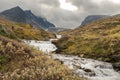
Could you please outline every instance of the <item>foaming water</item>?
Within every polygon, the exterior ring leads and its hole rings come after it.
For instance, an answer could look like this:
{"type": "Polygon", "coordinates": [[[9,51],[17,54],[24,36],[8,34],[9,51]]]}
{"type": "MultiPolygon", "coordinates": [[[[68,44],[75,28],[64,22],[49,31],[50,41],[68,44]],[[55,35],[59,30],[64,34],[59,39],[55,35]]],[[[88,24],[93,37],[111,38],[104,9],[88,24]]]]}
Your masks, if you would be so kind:
{"type": "Polygon", "coordinates": [[[46,53],[49,53],[56,50],[57,49],[55,45],[50,42],[52,41],[43,41],[29,40],[23,40],[24,42],[31,46],[33,46],[42,51],[46,53]]]}
{"type": "Polygon", "coordinates": [[[52,54],[52,58],[55,59],[62,61],[64,65],[66,65],[76,73],[80,75],[81,76],[86,77],[91,80],[120,80],[120,74],[114,70],[111,64],[109,63],[104,62],[91,59],[87,59],[78,57],[76,56],[72,56],[57,54],[52,54]]]}

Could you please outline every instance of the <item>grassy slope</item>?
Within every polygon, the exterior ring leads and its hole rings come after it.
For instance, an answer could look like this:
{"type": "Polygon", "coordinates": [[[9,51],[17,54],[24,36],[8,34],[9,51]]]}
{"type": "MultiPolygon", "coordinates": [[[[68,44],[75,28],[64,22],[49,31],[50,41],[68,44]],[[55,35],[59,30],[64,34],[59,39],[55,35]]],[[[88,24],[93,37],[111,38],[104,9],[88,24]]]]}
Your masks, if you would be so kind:
{"type": "Polygon", "coordinates": [[[58,48],[57,52],[60,53],[68,54],[77,55],[84,57],[98,59],[98,60],[102,60],[114,63],[116,65],[114,66],[120,68],[120,17],[118,16],[113,16],[113,17],[106,19],[97,21],[92,23],[85,26],[83,26],[72,31],[62,32],[61,35],[62,33],[64,37],[57,42],[57,43],[55,42],[58,48]]]}
{"type": "Polygon", "coordinates": [[[53,60],[48,58],[41,52],[27,46],[23,43],[15,41],[16,40],[11,40],[7,38],[0,36],[0,75],[0,80],[85,80],[77,76],[73,75],[73,74],[67,67],[62,65],[60,62],[56,61],[53,60]]]}
{"type": "Polygon", "coordinates": [[[5,20],[1,18],[0,19],[0,34],[7,37],[14,39],[19,39],[17,38],[24,39],[28,39],[43,40],[49,40],[47,39],[55,37],[54,34],[51,33],[43,30],[38,29],[30,25],[30,24],[16,23],[5,20]]]}
{"type": "Polygon", "coordinates": [[[86,80],[78,76],[73,74],[73,72],[67,68],[68,67],[62,65],[60,62],[56,61],[53,60],[49,58],[43,53],[33,48],[27,46],[23,43],[22,42],[18,42],[19,39],[29,39],[42,40],[46,40],[50,38],[53,38],[54,36],[52,33],[46,32],[42,30],[39,30],[35,28],[28,24],[25,24],[10,22],[3,19],[0,19],[0,80],[86,80]]]}

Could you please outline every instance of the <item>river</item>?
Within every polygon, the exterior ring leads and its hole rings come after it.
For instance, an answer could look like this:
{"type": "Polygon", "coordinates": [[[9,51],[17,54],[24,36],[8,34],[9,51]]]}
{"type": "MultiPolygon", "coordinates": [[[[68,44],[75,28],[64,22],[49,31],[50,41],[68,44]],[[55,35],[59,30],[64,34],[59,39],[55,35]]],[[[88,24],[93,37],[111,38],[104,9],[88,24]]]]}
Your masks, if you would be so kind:
{"type": "Polygon", "coordinates": [[[24,40],[24,42],[31,46],[33,46],[39,49],[40,50],[41,50],[47,54],[48,54],[50,55],[47,55],[56,60],[62,61],[61,62],[61,63],[67,66],[72,70],[74,71],[74,73],[78,74],[83,77],[85,77],[91,80],[120,80],[120,73],[116,72],[113,68],[112,64],[105,62],[95,60],[91,59],[82,58],[77,56],[72,56],[60,54],[50,54],[49,53],[56,50],[58,48],[53,44],[52,44],[51,40],[49,41],[43,41],[27,40],[28,41],[24,40]]]}

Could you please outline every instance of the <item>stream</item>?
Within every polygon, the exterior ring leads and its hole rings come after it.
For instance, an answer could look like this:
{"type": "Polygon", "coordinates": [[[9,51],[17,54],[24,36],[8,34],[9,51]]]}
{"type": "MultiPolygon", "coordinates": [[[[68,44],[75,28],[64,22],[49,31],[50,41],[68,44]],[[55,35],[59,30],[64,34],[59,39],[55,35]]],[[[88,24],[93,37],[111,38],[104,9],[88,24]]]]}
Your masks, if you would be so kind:
{"type": "Polygon", "coordinates": [[[47,54],[49,54],[48,57],[49,56],[54,59],[57,60],[58,60],[63,64],[67,66],[72,70],[74,71],[74,73],[78,74],[83,77],[85,77],[91,80],[120,80],[120,73],[116,72],[113,68],[112,64],[105,62],[95,60],[91,59],[82,58],[77,56],[73,56],[60,54],[50,54],[49,53],[56,50],[58,48],[50,41],[54,40],[58,40],[56,39],[52,39],[49,41],[43,41],[27,40],[22,40],[26,43],[31,46],[33,46],[39,49],[40,50],[41,50],[47,54]]]}

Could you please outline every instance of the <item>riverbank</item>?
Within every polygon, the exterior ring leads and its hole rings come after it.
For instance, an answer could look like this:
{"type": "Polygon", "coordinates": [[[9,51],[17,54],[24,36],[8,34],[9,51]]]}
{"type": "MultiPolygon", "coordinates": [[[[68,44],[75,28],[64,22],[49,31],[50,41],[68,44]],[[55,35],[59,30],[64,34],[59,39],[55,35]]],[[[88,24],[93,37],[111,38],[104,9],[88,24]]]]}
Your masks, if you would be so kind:
{"type": "Polygon", "coordinates": [[[56,61],[50,58],[44,53],[42,51],[38,50],[35,48],[27,46],[25,43],[15,40],[10,39],[2,36],[0,36],[0,80],[85,80],[85,79],[78,76],[79,75],[74,75],[72,71],[67,67],[63,65],[58,61],[56,61]]]}
{"type": "Polygon", "coordinates": [[[50,57],[55,60],[59,61],[63,64],[70,68],[72,70],[73,70],[75,74],[79,74],[79,76],[82,76],[87,78],[91,80],[120,80],[120,77],[119,79],[120,74],[114,70],[112,64],[104,62],[91,59],[87,59],[78,57],[77,56],[73,56],[58,54],[50,54],[49,53],[51,52],[56,50],[58,48],[50,41],[31,41],[31,40],[26,44],[30,45],[33,44],[31,45],[47,53],[48,55],[49,54],[49,56],[50,57]]]}

